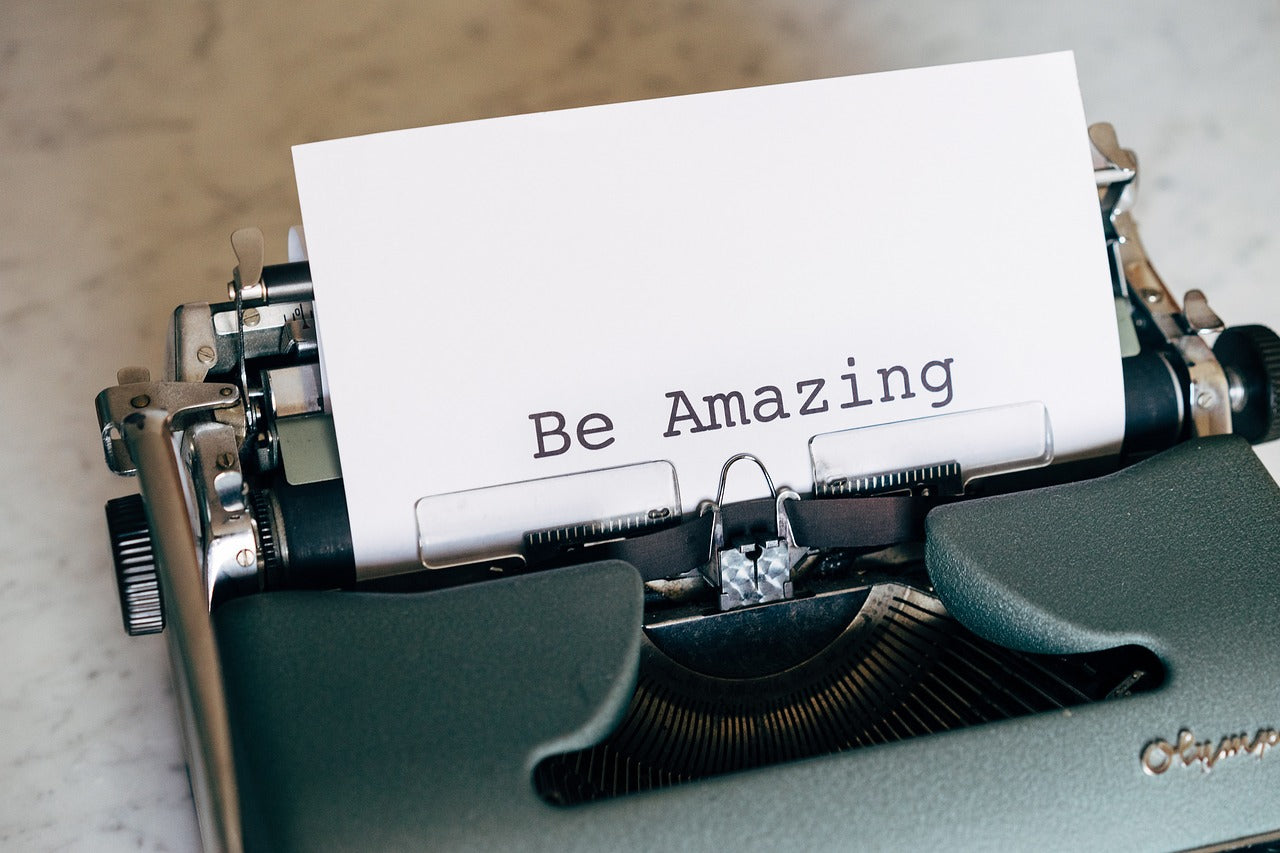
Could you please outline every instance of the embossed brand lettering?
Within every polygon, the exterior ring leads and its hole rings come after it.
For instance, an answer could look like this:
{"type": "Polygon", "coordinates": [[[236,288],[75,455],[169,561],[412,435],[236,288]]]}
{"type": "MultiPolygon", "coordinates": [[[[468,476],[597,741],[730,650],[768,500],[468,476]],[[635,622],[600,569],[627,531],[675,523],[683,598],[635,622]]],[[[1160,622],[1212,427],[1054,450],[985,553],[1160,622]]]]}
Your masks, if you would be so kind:
{"type": "Polygon", "coordinates": [[[1222,759],[1253,753],[1260,760],[1268,748],[1280,745],[1280,732],[1274,729],[1259,729],[1252,739],[1244,734],[1223,737],[1215,746],[1211,740],[1198,741],[1190,730],[1184,729],[1180,731],[1174,743],[1163,740],[1151,741],[1142,751],[1140,760],[1144,772],[1152,776],[1161,775],[1175,765],[1189,768],[1199,763],[1202,770],[1207,773],[1222,759]]]}

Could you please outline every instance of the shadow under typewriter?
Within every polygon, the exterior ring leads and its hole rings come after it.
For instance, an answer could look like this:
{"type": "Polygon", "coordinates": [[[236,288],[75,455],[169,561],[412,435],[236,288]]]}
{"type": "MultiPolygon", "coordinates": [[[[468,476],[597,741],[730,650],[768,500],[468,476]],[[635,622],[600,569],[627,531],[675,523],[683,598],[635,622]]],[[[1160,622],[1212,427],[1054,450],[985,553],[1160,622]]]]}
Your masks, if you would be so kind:
{"type": "Polygon", "coordinates": [[[811,571],[838,576],[852,571],[881,575],[881,581],[762,607],[707,616],[688,613],[649,621],[642,640],[638,684],[622,721],[605,740],[589,748],[550,756],[537,764],[534,781],[538,793],[551,804],[570,805],[671,786],[722,774],[1128,696],[1160,687],[1166,672],[1154,653],[1135,645],[1076,655],[1041,655],[1015,651],[982,639],[959,624],[930,591],[922,561],[892,552],[856,560],[848,553],[827,554],[811,571]]]}

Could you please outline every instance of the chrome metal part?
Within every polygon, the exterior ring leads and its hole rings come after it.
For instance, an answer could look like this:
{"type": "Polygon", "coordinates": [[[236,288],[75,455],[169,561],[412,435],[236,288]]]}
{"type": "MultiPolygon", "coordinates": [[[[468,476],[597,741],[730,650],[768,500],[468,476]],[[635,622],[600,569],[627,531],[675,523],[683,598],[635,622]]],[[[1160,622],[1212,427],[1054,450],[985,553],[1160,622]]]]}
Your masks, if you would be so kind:
{"type": "Polygon", "coordinates": [[[1179,319],[1181,313],[1178,304],[1150,263],[1138,234],[1136,224],[1129,213],[1125,212],[1112,216],[1112,222],[1115,230],[1120,261],[1119,269],[1128,287],[1136,291],[1142,305],[1165,338],[1171,341],[1183,335],[1185,331],[1179,319]]]}
{"type": "Polygon", "coordinates": [[[916,468],[855,477],[844,477],[815,484],[815,491],[824,496],[865,495],[899,492],[918,492],[925,495],[933,493],[944,494],[961,494],[963,490],[963,476],[959,462],[949,461],[916,468]]]}
{"type": "Polygon", "coordinates": [[[230,351],[222,360],[213,329],[211,309],[208,303],[193,303],[179,306],[174,312],[170,328],[169,350],[166,361],[169,371],[168,378],[181,382],[203,382],[211,370],[220,369],[225,370],[230,367],[230,351]]]}
{"type": "Polygon", "coordinates": [[[1224,368],[1228,383],[1228,395],[1229,405],[1233,415],[1243,412],[1248,400],[1248,396],[1245,386],[1243,377],[1237,371],[1230,368],[1224,368]]]}
{"type": "Polygon", "coordinates": [[[778,538],[763,543],[756,561],[756,583],[761,603],[791,598],[793,594],[792,571],[807,550],[797,545],[785,507],[787,501],[800,499],[800,495],[791,489],[783,488],[776,494],[775,503],[778,538]]]}
{"type": "Polygon", "coordinates": [[[250,388],[248,378],[248,370],[245,346],[245,309],[243,299],[243,289],[237,266],[237,273],[234,283],[234,298],[236,322],[235,350],[240,389],[245,402],[245,419],[246,423],[245,442],[257,434],[258,413],[250,398],[250,388]]]}
{"type": "Polygon", "coordinates": [[[231,291],[229,295],[233,298],[239,297],[247,301],[262,298],[264,294],[262,282],[262,275],[265,262],[265,241],[261,230],[255,227],[237,229],[231,236],[232,247],[237,259],[231,291]]]}
{"type": "MultiPolygon", "coordinates": [[[[424,568],[436,570],[472,563],[524,558],[527,548],[555,547],[614,538],[624,532],[668,523],[681,517],[680,497],[674,466],[666,460],[652,461],[423,497],[413,505],[418,527],[419,560],[424,568]]],[[[361,579],[398,570],[392,565],[362,568],[361,579]]],[[[290,466],[287,446],[282,450],[286,472],[290,466]]],[[[279,426],[300,422],[301,418],[281,419],[279,426]]]]}
{"type": "Polygon", "coordinates": [[[1193,433],[1196,437],[1232,433],[1232,416],[1228,378],[1211,350],[1214,337],[1223,329],[1222,321],[1208,305],[1203,293],[1197,290],[1189,291],[1181,308],[1148,259],[1129,210],[1134,200],[1138,171],[1137,159],[1133,152],[1120,147],[1111,125],[1100,124],[1089,127],[1094,151],[1095,174],[1098,183],[1116,292],[1121,296],[1133,291],[1137,298],[1133,300],[1168,344],[1180,354],[1191,378],[1189,402],[1193,433]]]}
{"type": "Polygon", "coordinates": [[[1232,433],[1232,417],[1229,385],[1225,372],[1214,356],[1209,344],[1202,337],[1191,335],[1180,338],[1173,343],[1183,357],[1191,377],[1190,395],[1193,432],[1197,437],[1232,433]]]}
{"type": "Polygon", "coordinates": [[[117,384],[124,385],[124,384],[145,383],[150,381],[150,372],[148,368],[134,366],[122,368],[117,371],[117,384]]]}
{"type": "Polygon", "coordinates": [[[229,724],[217,647],[213,634],[195,534],[184,497],[184,481],[173,435],[209,418],[216,410],[239,406],[235,387],[231,385],[133,382],[104,390],[96,400],[109,466],[119,473],[138,473],[151,531],[166,620],[170,628],[170,650],[186,731],[193,792],[197,805],[203,844],[209,850],[241,851],[243,845],[229,724]],[[107,439],[112,430],[119,437],[107,439]]]}
{"type": "Polygon", "coordinates": [[[264,303],[253,308],[245,308],[245,325],[241,330],[235,309],[219,310],[207,303],[191,303],[177,307],[172,318],[166,378],[186,382],[202,382],[211,374],[227,374],[239,369],[237,358],[242,345],[245,360],[280,355],[314,356],[318,350],[310,303],[287,302],[277,304],[264,303]]]}
{"type": "Polygon", "coordinates": [[[1175,765],[1188,768],[1198,765],[1204,773],[1209,773],[1221,759],[1245,756],[1252,756],[1260,760],[1268,749],[1280,745],[1280,732],[1272,728],[1261,728],[1251,737],[1245,734],[1234,734],[1223,737],[1216,741],[1210,740],[1198,741],[1190,729],[1182,729],[1173,743],[1161,739],[1150,742],[1143,750],[1140,758],[1143,771],[1150,776],[1160,776],[1175,765]]]}
{"type": "Polygon", "coordinates": [[[785,508],[786,501],[800,499],[799,494],[788,488],[775,490],[767,469],[757,457],[743,453],[731,457],[722,468],[716,501],[703,501],[699,508],[699,516],[709,511],[713,513],[712,535],[705,577],[712,587],[719,590],[719,606],[722,611],[789,598],[793,596],[792,569],[807,551],[797,546],[785,508]],[[735,463],[743,460],[751,461],[760,469],[775,500],[777,539],[726,548],[721,510],[728,472],[735,463]]]}
{"type": "Polygon", "coordinates": [[[1225,324],[1209,305],[1205,294],[1197,289],[1191,289],[1185,294],[1183,300],[1183,312],[1189,331],[1204,337],[1215,336],[1225,329],[1225,324]]]}
{"type": "Polygon", "coordinates": [[[268,584],[274,572],[289,564],[288,535],[277,496],[271,490],[258,490],[250,494],[251,513],[258,540],[260,575],[264,585],[268,584]]]}
{"type": "MultiPolygon", "coordinates": [[[[245,358],[250,359],[265,356],[295,353],[304,356],[316,353],[316,337],[310,304],[298,302],[268,303],[245,309],[246,321],[243,331],[245,358]]],[[[236,340],[241,333],[235,310],[213,312],[211,324],[216,340],[215,347],[219,353],[228,351],[234,359],[236,340]]]]}
{"type": "Polygon", "coordinates": [[[709,545],[707,569],[707,579],[713,587],[719,587],[721,583],[721,575],[719,569],[719,556],[723,550],[724,542],[723,520],[719,504],[714,501],[703,500],[698,506],[697,511],[699,518],[709,512],[713,513],[712,533],[709,545]]]}
{"type": "Polygon", "coordinates": [[[265,407],[277,418],[323,412],[323,396],[319,363],[302,365],[262,371],[262,383],[265,407]]]}
{"type": "Polygon", "coordinates": [[[260,587],[255,526],[246,505],[246,488],[238,454],[239,443],[234,430],[226,424],[209,422],[194,425],[186,430],[184,437],[184,452],[189,458],[200,514],[201,529],[199,538],[204,556],[202,573],[208,606],[232,594],[257,591],[260,587]]]}
{"type": "Polygon", "coordinates": [[[674,520],[674,515],[668,506],[649,510],[582,523],[532,531],[525,534],[524,541],[529,547],[540,548],[566,543],[586,543],[597,544],[648,531],[658,526],[663,526],[674,520]]]}
{"type": "Polygon", "coordinates": [[[863,492],[930,489],[935,493],[958,493],[973,479],[1043,467],[1054,461],[1053,428],[1047,407],[1039,400],[1030,401],[821,433],[810,438],[809,449],[815,492],[820,497],[863,492]],[[920,448],[927,448],[933,458],[920,459],[920,448]]]}
{"type": "Polygon", "coordinates": [[[1111,269],[1114,295],[1126,305],[1129,300],[1128,282],[1123,272],[1123,262],[1120,256],[1120,242],[1111,226],[1115,216],[1128,211],[1136,203],[1137,185],[1137,161],[1133,152],[1120,147],[1113,127],[1107,123],[1097,123],[1089,127],[1088,132],[1091,144],[1095,178],[1104,222],[1108,224],[1106,236],[1109,265],[1111,269]]]}
{"type": "MultiPolygon", "coordinates": [[[[1123,274],[1131,287],[1142,297],[1141,302],[1151,321],[1163,336],[1183,358],[1190,376],[1190,411],[1194,436],[1205,436],[1232,433],[1232,427],[1228,381],[1209,344],[1200,333],[1200,327],[1193,327],[1187,320],[1173,297],[1148,260],[1132,219],[1126,212],[1113,218],[1119,241],[1123,274]]],[[[1198,320],[1211,320],[1217,318],[1206,304],[1201,307],[1193,297],[1198,320]]]]}
{"type": "Polygon", "coordinates": [[[150,382],[148,372],[121,373],[120,378],[132,380],[103,390],[95,400],[106,462],[111,471],[124,476],[137,475],[138,469],[130,445],[124,440],[123,424],[130,415],[149,410],[161,410],[178,419],[197,413],[238,408],[240,401],[235,385],[211,383],[150,382]]]}
{"type": "Polygon", "coordinates": [[[1092,146],[1096,183],[1100,186],[1128,182],[1135,178],[1137,170],[1136,159],[1132,151],[1121,147],[1113,126],[1107,122],[1099,122],[1088,126],[1088,134],[1092,146]]]}
{"type": "Polygon", "coordinates": [[[1113,126],[1108,123],[1096,123],[1087,128],[1092,148],[1095,182],[1099,189],[1099,197],[1104,219],[1130,210],[1136,201],[1138,167],[1135,153],[1120,146],[1113,126]]]}
{"type": "Polygon", "coordinates": [[[718,569],[720,577],[720,610],[730,610],[750,604],[758,603],[761,599],[756,579],[756,559],[746,546],[718,552],[718,569]]]}

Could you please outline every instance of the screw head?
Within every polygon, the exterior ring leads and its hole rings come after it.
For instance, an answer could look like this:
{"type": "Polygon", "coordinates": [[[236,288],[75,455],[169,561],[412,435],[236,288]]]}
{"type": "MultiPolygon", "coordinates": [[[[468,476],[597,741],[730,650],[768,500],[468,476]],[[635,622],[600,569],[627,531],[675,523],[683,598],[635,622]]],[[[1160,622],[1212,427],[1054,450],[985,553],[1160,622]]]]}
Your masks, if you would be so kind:
{"type": "Polygon", "coordinates": [[[253,550],[245,548],[239,551],[236,556],[236,562],[242,567],[246,568],[252,565],[255,561],[255,556],[253,550]]]}
{"type": "Polygon", "coordinates": [[[218,455],[215,461],[218,468],[222,470],[228,470],[234,467],[236,460],[235,454],[229,451],[227,451],[218,455]]]}
{"type": "Polygon", "coordinates": [[[198,360],[202,363],[207,365],[215,362],[216,354],[212,347],[206,345],[198,348],[196,355],[198,360]]]}
{"type": "Polygon", "coordinates": [[[1209,408],[1215,403],[1215,395],[1210,391],[1205,390],[1198,393],[1196,397],[1196,403],[1199,408],[1209,408]]]}
{"type": "Polygon", "coordinates": [[[248,308],[243,313],[243,321],[246,326],[255,326],[261,321],[260,312],[255,308],[248,308]]]}

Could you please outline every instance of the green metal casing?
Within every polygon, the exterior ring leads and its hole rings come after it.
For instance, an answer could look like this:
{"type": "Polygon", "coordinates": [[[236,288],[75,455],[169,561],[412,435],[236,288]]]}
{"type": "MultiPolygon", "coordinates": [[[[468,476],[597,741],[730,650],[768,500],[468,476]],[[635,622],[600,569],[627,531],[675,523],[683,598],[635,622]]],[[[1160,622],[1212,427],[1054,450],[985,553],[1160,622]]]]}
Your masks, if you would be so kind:
{"type": "Polygon", "coordinates": [[[928,568],[937,592],[953,615],[985,638],[1026,650],[1064,654],[1138,642],[1159,654],[1168,669],[1166,683],[1152,693],[842,753],[572,808],[548,806],[533,790],[531,771],[542,756],[595,743],[621,718],[636,680],[643,587],[627,563],[600,563],[429,593],[275,593],[234,600],[214,613],[231,716],[246,845],[249,850],[492,849],[1172,849],[1224,841],[1280,828],[1280,751],[1224,758],[1210,771],[1178,765],[1154,777],[1139,762],[1145,745],[1189,729],[1202,741],[1280,727],[1280,491],[1242,440],[1217,438],[1192,442],[1101,480],[951,505],[934,511],[928,520],[928,568]]]}

